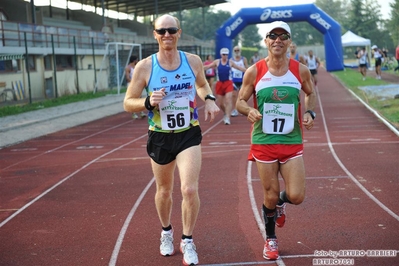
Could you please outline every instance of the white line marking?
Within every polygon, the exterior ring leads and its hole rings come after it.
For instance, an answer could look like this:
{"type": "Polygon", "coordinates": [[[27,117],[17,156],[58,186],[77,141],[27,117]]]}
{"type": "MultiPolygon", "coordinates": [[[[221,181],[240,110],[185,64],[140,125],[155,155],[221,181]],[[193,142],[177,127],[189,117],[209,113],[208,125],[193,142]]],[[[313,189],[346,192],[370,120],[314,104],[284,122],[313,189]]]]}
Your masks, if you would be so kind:
{"type": "Polygon", "coordinates": [[[15,217],[34,203],[44,196],[63,183],[69,179],[73,176],[89,166],[94,163],[98,160],[122,148],[138,140],[147,136],[147,134],[141,136],[114,149],[101,155],[98,157],[87,163],[83,166],[64,178],[54,185],[45,191],[29,202],[2,222],[0,224],[0,228],[6,224],[15,217]]]}
{"type": "MultiPolygon", "coordinates": [[[[154,178],[148,183],[146,187],[142,192],[139,198],[135,203],[126,220],[125,221],[123,226],[120,232],[116,243],[108,266],[112,266],[116,265],[116,264],[121,246],[123,242],[124,237],[126,233],[131,220],[142,199],[145,195],[150,187],[154,182],[156,178],[152,177],[154,178]]],[[[205,135],[223,121],[224,120],[220,120],[220,121],[211,126],[209,129],[202,133],[202,135],[205,135]]]]}
{"type": "MultiPolygon", "coordinates": [[[[281,260],[273,261],[263,260],[265,261],[245,262],[226,263],[214,264],[204,264],[201,266],[229,266],[252,265],[267,265],[272,264],[283,265],[285,264],[279,264],[279,261],[281,260]]],[[[302,255],[292,255],[280,256],[280,258],[313,258],[314,256],[314,254],[304,254],[302,255]]]]}
{"type": "Polygon", "coordinates": [[[261,217],[258,211],[258,210],[252,184],[252,179],[251,175],[252,169],[252,161],[248,161],[247,170],[247,184],[248,188],[249,196],[250,201],[252,210],[259,229],[261,233],[264,240],[266,240],[266,233],[265,231],[263,219],[261,217]]]}
{"type": "MultiPolygon", "coordinates": [[[[266,238],[266,235],[264,223],[258,210],[254,194],[252,183],[252,178],[251,174],[252,170],[252,161],[248,161],[247,170],[247,183],[250,201],[252,210],[259,229],[261,233],[264,240],[265,242],[266,238]]],[[[285,266],[284,262],[283,262],[281,257],[277,260],[273,261],[273,265],[275,263],[280,266],[285,266]]],[[[240,264],[229,264],[232,265],[242,265],[240,264]]],[[[261,263],[264,264],[264,263],[265,262],[261,263]]]]}
{"type": "Polygon", "coordinates": [[[92,137],[108,131],[119,127],[131,122],[133,121],[129,121],[120,124],[103,130],[87,136],[77,140],[64,144],[55,148],[51,150],[48,150],[44,152],[28,158],[24,160],[20,161],[17,162],[2,169],[3,170],[9,169],[10,168],[16,165],[32,160],[45,154],[47,154],[55,151],[67,146],[81,141],[92,137]]]}
{"type": "MultiPolygon", "coordinates": [[[[393,132],[398,136],[399,136],[399,131],[392,125],[383,117],[375,110],[371,107],[358,96],[351,90],[350,89],[346,89],[355,97],[368,109],[377,117],[393,132]]],[[[346,86],[345,86],[341,83],[343,86],[344,87],[346,88],[346,86]]],[[[340,82],[337,78],[335,79],[340,82]]],[[[319,100],[320,102],[320,97],[319,100]]]]}
{"type": "MultiPolygon", "coordinates": [[[[399,221],[399,216],[394,213],[370,193],[367,189],[362,186],[359,182],[346,168],[337,155],[332,145],[327,126],[319,93],[317,92],[318,100],[320,108],[321,113],[323,118],[323,122],[325,129],[328,145],[332,153],[334,158],[347,175],[366,195],[397,220],[399,221]]],[[[257,208],[252,185],[252,180],[251,176],[252,168],[252,161],[249,161],[247,168],[247,183],[251,205],[254,215],[256,221],[259,229],[265,241],[266,235],[264,225],[257,208]]],[[[313,255],[296,255],[294,256],[282,256],[276,261],[277,265],[285,265],[281,258],[309,257],[313,257],[313,255]]],[[[251,263],[235,263],[233,264],[218,264],[221,265],[245,265],[251,263]]],[[[383,120],[377,113],[375,113],[376,116],[383,120]]],[[[399,134],[393,130],[399,137],[399,134]]],[[[212,265],[219,265],[217,264],[209,264],[212,265]]],[[[388,127],[392,127],[389,124],[388,127]]],[[[252,264],[258,264],[257,262],[252,264]]]]}
{"type": "MultiPolygon", "coordinates": [[[[395,219],[399,222],[399,216],[392,211],[381,202],[373,195],[362,185],[360,183],[345,166],[341,161],[335,152],[333,145],[332,145],[327,125],[320,96],[317,88],[316,87],[317,93],[318,101],[322,119],[325,130],[328,145],[332,154],[334,158],[341,168],[358,187],[372,200],[395,219]]],[[[378,114],[374,111],[374,114],[378,117],[383,120],[378,114]]],[[[395,133],[399,135],[399,134],[394,131],[395,133]]]]}
{"type": "Polygon", "coordinates": [[[126,219],[122,228],[120,232],[113,251],[109,264],[109,266],[117,265],[116,264],[117,260],[120,249],[123,242],[124,237],[126,233],[130,223],[136,211],[147,192],[155,180],[155,177],[153,177],[142,192],[140,196],[135,203],[132,209],[126,219]]]}

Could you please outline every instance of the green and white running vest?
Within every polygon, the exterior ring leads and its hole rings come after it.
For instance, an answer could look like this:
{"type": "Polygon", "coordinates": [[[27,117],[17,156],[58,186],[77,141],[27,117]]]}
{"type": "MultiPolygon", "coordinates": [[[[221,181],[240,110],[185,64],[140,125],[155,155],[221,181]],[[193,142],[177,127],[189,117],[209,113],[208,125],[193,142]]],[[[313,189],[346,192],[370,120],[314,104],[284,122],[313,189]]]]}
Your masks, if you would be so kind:
{"type": "Polygon", "coordinates": [[[290,59],[289,65],[289,69],[285,75],[278,77],[273,75],[269,72],[265,59],[256,63],[257,71],[257,75],[255,84],[254,99],[254,106],[259,110],[262,115],[262,119],[254,124],[252,130],[252,144],[302,144],[302,127],[300,113],[300,95],[302,86],[299,71],[299,62],[294,60],[290,59]]]}

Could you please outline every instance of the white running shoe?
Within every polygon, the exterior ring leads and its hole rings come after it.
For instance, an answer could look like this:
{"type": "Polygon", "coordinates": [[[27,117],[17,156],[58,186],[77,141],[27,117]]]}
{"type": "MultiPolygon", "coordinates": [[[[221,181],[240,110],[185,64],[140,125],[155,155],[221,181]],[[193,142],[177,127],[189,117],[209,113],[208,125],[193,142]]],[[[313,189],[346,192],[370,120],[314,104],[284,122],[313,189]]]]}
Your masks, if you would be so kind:
{"type": "Polygon", "coordinates": [[[224,116],[224,124],[226,125],[230,125],[231,123],[230,122],[230,118],[226,116],[224,116]]]}
{"type": "Polygon", "coordinates": [[[238,111],[235,109],[234,109],[231,114],[232,117],[235,117],[239,115],[238,111]]]}
{"type": "Polygon", "coordinates": [[[169,230],[171,231],[162,231],[160,241],[161,242],[160,247],[160,254],[163,256],[170,256],[174,254],[173,236],[173,229],[169,230]]]}
{"type": "Polygon", "coordinates": [[[196,247],[194,243],[191,239],[184,239],[186,240],[181,240],[180,245],[180,250],[183,254],[183,264],[186,265],[196,265],[199,263],[198,256],[196,251],[196,247]]]}

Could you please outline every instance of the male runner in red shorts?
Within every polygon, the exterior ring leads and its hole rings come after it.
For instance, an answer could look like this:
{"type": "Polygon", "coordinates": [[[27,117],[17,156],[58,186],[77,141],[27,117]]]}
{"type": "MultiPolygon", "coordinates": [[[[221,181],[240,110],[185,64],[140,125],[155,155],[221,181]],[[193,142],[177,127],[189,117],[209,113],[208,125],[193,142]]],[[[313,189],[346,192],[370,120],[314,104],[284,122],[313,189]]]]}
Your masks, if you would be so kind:
{"type": "Polygon", "coordinates": [[[315,116],[314,110],[316,102],[316,97],[310,72],[306,66],[293,59],[287,58],[286,54],[291,42],[291,34],[290,27],[285,22],[276,21],[271,23],[264,41],[269,51],[268,57],[251,66],[246,72],[236,105],[238,111],[247,117],[252,124],[251,145],[249,159],[256,162],[263,188],[264,199],[262,208],[266,232],[266,242],[264,246],[263,255],[265,259],[275,260],[279,258],[277,238],[275,232],[275,226],[282,227],[285,221],[285,203],[300,204],[305,198],[305,171],[303,157],[303,146],[302,125],[307,129],[312,129],[315,116]],[[301,116],[300,94],[302,90],[305,94],[305,113],[301,116]],[[280,193],[280,187],[278,177],[279,172],[285,181],[285,190],[280,193]],[[254,107],[250,107],[247,102],[253,95],[254,107]]]}

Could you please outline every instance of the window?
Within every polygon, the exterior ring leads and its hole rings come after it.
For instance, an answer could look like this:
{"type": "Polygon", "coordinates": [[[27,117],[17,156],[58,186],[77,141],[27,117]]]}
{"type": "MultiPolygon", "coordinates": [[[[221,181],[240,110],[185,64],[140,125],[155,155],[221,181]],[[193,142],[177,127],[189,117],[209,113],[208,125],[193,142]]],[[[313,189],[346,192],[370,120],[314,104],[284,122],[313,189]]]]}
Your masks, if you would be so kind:
{"type": "Polygon", "coordinates": [[[68,69],[73,68],[75,67],[74,56],[72,55],[56,55],[56,63],[57,69],[68,69]]]}
{"type": "Polygon", "coordinates": [[[13,60],[8,60],[0,61],[0,72],[18,72],[16,71],[20,70],[20,60],[12,59],[13,60]]]}
{"type": "Polygon", "coordinates": [[[4,55],[0,55],[0,72],[16,72],[20,70],[21,70],[21,60],[19,60],[24,58],[23,54],[2,54],[4,55]]]}
{"type": "Polygon", "coordinates": [[[36,69],[36,57],[32,55],[29,55],[28,58],[28,62],[29,70],[32,71],[32,70],[35,71],[36,69]]]}
{"type": "Polygon", "coordinates": [[[52,67],[52,57],[51,55],[47,55],[45,56],[44,57],[44,64],[45,70],[50,70],[54,69],[52,67]]]}

